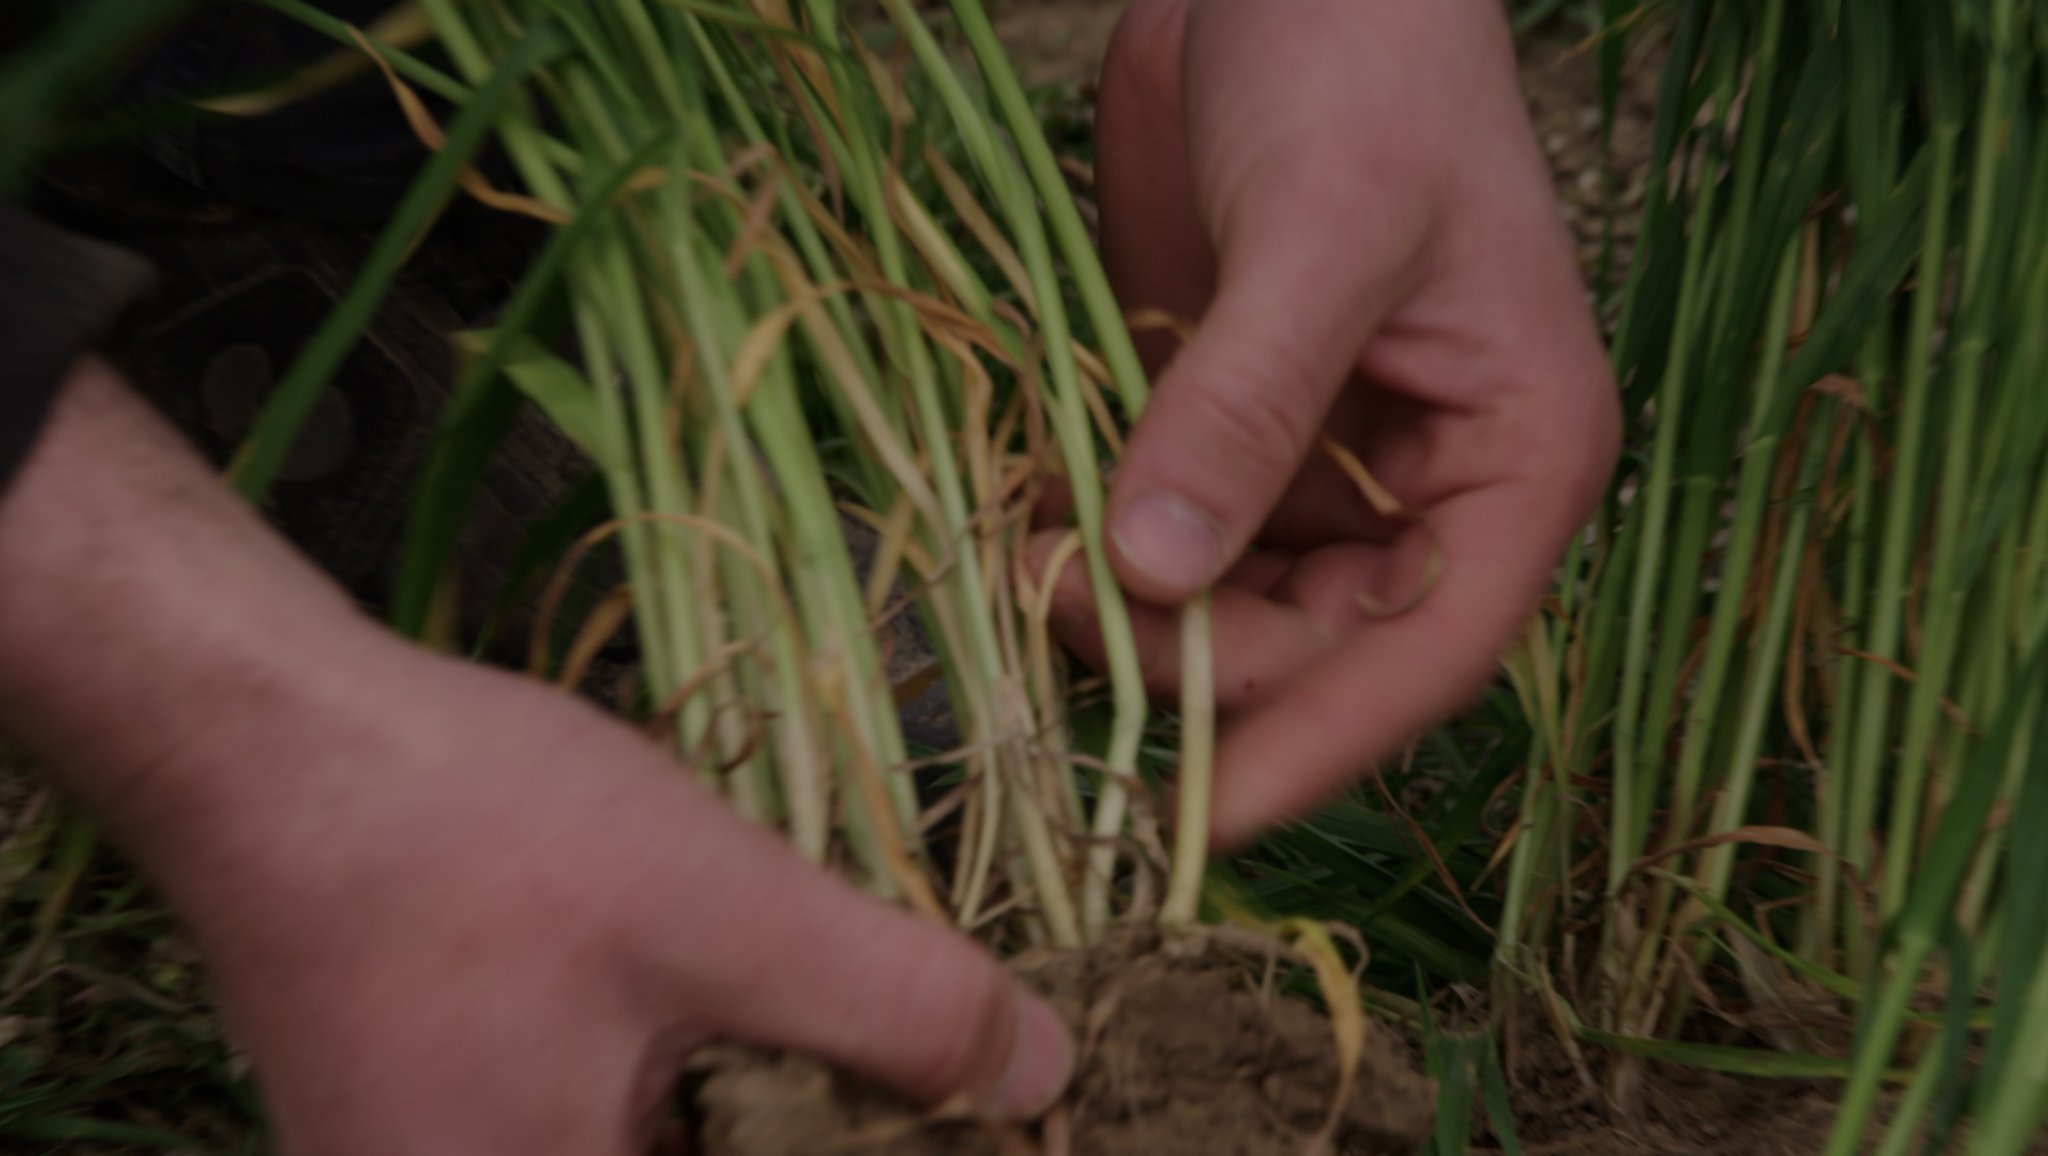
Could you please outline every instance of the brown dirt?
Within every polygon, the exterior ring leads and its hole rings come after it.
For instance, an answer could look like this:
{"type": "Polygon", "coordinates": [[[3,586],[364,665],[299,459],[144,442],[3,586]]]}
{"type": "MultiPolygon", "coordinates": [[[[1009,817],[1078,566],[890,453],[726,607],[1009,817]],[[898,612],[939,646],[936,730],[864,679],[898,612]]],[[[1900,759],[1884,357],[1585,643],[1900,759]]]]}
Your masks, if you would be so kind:
{"type": "MultiPolygon", "coordinates": [[[[1598,1090],[1587,1087],[1539,1027],[1524,1037],[1538,1054],[1516,1072],[1514,1090],[1520,1139],[1526,1156],[1810,1156],[1824,1149],[1836,1113],[1836,1086],[1826,1082],[1750,1079],[1653,1063],[1642,1071],[1640,1090],[1631,1105],[1615,1106],[1598,1090]]],[[[1613,1058],[1594,1053],[1587,1058],[1600,1069],[1595,1079],[1605,1079],[1613,1058]]]]}
{"type": "MultiPolygon", "coordinates": [[[[1626,1104],[1608,1098],[1621,1057],[1593,1050],[1585,1052],[1593,1087],[1575,1069],[1545,1025],[1530,1019],[1516,1035],[1522,1046],[1511,1080],[1517,1134],[1524,1156],[1812,1156],[1825,1150],[1837,1117],[1841,1087],[1836,1081],[1745,1077],[1647,1061],[1635,1074],[1626,1104]]],[[[1880,1098],[1876,1119],[1860,1150],[1875,1153],[1885,1136],[1897,1090],[1880,1098]]],[[[1973,1149],[1967,1124],[1942,1151],[1943,1156],[1965,1156],[1973,1149]]],[[[1499,1152],[1485,1141],[1491,1133],[1476,1111],[1474,1155],[1499,1152]]],[[[2048,1132],[2027,1149],[2028,1156],[2048,1156],[2048,1132]]],[[[1756,1044],[1754,1039],[1710,1039],[1701,1042],[1756,1044]]],[[[1924,1142],[1916,1139],[1909,1151],[1924,1152],[1924,1142]]]]}
{"type": "MultiPolygon", "coordinates": [[[[1304,1156],[1328,1118],[1338,1088],[1338,1059],[1330,1022],[1303,1002],[1256,992],[1243,969],[1212,959],[1119,950],[1019,962],[1017,969],[1059,1007],[1084,1044],[1069,1100],[1035,1128],[1006,1128],[924,1113],[801,1058],[740,1053],[722,1056],[697,1095],[703,1156],[1236,1156],[1304,1156]]],[[[1369,1034],[1356,1083],[1338,1121],[1329,1156],[1391,1156],[1416,1152],[1434,1127],[1434,1091],[1396,1041],[1377,1029],[1369,1034]]]]}
{"type": "Polygon", "coordinates": [[[1023,79],[1029,84],[1090,84],[1095,78],[1125,4],[1124,0],[1005,0],[989,5],[999,37],[1011,48],[1013,61],[1023,79]]]}
{"type": "MultiPolygon", "coordinates": [[[[1534,129],[1554,175],[1561,212],[1574,234],[1582,267],[1592,277],[1600,265],[1607,217],[1608,189],[1601,137],[1600,82],[1593,52],[1587,44],[1550,35],[1532,38],[1522,49],[1522,84],[1534,129]]],[[[1638,212],[1645,196],[1662,58],[1662,42],[1652,34],[1636,42],[1626,68],[1613,131],[1614,196],[1622,210],[1615,220],[1615,250],[1611,267],[1616,284],[1628,269],[1638,228],[1638,212]]]]}

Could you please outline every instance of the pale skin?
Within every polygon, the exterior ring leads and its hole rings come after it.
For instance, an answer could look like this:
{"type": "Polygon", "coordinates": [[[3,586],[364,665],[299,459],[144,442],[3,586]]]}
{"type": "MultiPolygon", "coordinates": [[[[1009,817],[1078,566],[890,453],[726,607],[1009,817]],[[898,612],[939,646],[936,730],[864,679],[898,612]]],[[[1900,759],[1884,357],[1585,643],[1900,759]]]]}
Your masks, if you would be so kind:
{"type": "MultiPolygon", "coordinates": [[[[424,653],[385,633],[268,531],[102,363],[81,362],[0,515],[0,726],[89,804],[189,920],[247,1045],[287,1156],[636,1154],[662,1143],[662,1097],[690,1049],[718,1037],[814,1052],[932,1102],[959,1097],[995,1116],[1032,1115],[1059,1094],[1073,1047],[1050,1013],[969,942],[857,894],[741,821],[630,731],[552,689],[424,653]]],[[[1611,469],[1618,421],[1603,356],[1516,90],[1511,52],[1495,0],[1137,0],[1105,77],[1102,160],[1106,253],[1125,300],[1201,320],[1194,342],[1165,371],[1112,494],[1119,574],[1137,598],[1148,672],[1170,690],[1172,604],[1219,577],[1220,684],[1234,713],[1222,750],[1216,837],[1230,844],[1314,806],[1483,685],[1539,598],[1558,554],[1611,469]],[[1434,531],[1373,518],[1308,450],[1321,430],[1353,449],[1434,531]],[[1352,596],[1362,588],[1397,603],[1437,542],[1443,572],[1409,615],[1377,621],[1352,596]]],[[[1060,611],[1072,644],[1089,654],[1085,583],[1067,581],[1060,611]]]]}

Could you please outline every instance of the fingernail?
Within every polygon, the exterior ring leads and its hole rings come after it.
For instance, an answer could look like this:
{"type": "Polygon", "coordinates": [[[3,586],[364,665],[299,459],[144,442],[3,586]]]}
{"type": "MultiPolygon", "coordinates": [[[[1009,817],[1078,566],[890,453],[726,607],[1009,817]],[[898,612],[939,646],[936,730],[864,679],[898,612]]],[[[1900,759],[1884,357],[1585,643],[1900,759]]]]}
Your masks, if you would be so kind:
{"type": "Polygon", "coordinates": [[[1067,1027],[1050,1006],[1037,998],[1020,993],[1016,1036],[1007,1066],[987,1101],[990,1113],[1004,1118],[1029,1119],[1041,1115],[1058,1102],[1072,1076],[1075,1059],[1074,1045],[1067,1027]]]}
{"type": "Polygon", "coordinates": [[[1219,533],[1211,521],[1198,510],[1174,495],[1156,495],[1140,500],[1124,511],[1114,527],[1114,541],[1127,561],[1163,587],[1192,592],[1212,584],[1222,566],[1222,547],[1219,533]]]}

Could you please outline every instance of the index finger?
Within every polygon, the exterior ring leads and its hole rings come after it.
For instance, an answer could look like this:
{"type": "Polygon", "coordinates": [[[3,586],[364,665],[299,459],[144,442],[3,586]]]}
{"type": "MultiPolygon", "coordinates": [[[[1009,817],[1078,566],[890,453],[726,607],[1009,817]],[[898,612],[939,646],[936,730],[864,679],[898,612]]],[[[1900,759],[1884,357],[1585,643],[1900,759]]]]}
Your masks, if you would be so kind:
{"type": "MultiPolygon", "coordinates": [[[[1299,817],[1329,799],[1481,693],[1551,585],[1558,558],[1603,484],[1605,467],[1564,461],[1561,475],[1518,473],[1489,486],[1447,499],[1429,513],[1442,553],[1439,577],[1415,608],[1362,631],[1296,678],[1282,695],[1235,721],[1220,743],[1213,818],[1213,841],[1224,847],[1242,845],[1270,827],[1299,817]]],[[[1600,448],[1595,430],[1578,454],[1597,463],[1600,448]]]]}

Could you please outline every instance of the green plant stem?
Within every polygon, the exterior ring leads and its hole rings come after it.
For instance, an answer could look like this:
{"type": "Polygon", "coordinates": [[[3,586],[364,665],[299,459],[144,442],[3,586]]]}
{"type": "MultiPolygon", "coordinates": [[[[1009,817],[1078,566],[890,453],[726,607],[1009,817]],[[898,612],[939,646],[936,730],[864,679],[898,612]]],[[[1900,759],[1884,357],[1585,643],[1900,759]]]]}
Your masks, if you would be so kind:
{"type": "Polygon", "coordinates": [[[267,493],[325,388],[367,326],[414,247],[454,193],[458,177],[484,145],[499,116],[529,74],[561,50],[561,42],[543,29],[535,32],[485,82],[448,129],[446,141],[395,210],[352,287],[269,397],[231,473],[236,490],[254,501],[267,493]]]}
{"type": "MultiPolygon", "coordinates": [[[[1766,425],[1781,389],[1802,245],[1795,243],[1783,257],[1770,304],[1770,318],[1748,424],[1751,435],[1743,450],[1728,551],[1723,561],[1704,660],[1686,706],[1678,771],[1672,793],[1672,813],[1665,845],[1672,846],[1694,837],[1694,808],[1706,797],[1704,775],[1709,750],[1720,730],[1715,726],[1736,649],[1737,633],[1750,592],[1750,578],[1770,498],[1770,487],[1782,439],[1781,431],[1766,425]]],[[[1670,886],[1659,884],[1648,904],[1644,935],[1628,982],[1639,991],[1650,981],[1652,962],[1664,952],[1663,935],[1670,917],[1670,886]]]]}
{"type": "MultiPolygon", "coordinates": [[[[1764,621],[1752,648],[1730,752],[1711,829],[1715,834],[1732,832],[1744,824],[1760,759],[1761,747],[1771,715],[1778,672],[1782,667],[1793,605],[1805,560],[1806,540],[1813,513],[1811,496],[1827,456],[1825,438],[1813,437],[1806,449],[1798,485],[1781,539],[1776,544],[1778,565],[1771,586],[1764,621]]],[[[1735,845],[1726,843],[1705,850],[1696,878],[1705,890],[1719,898],[1725,897],[1734,862],[1735,845]]]]}
{"type": "MultiPolygon", "coordinates": [[[[1037,302],[1054,397],[1053,426],[1067,471],[1102,630],[1115,705],[1106,776],[1099,793],[1091,834],[1101,842],[1090,856],[1082,884],[1081,917],[1086,938],[1099,938],[1109,925],[1109,896],[1116,858],[1115,840],[1122,831],[1128,809],[1128,783],[1136,779],[1138,750],[1148,709],[1127,609],[1104,548],[1102,481],[1091,427],[1072,354],[1072,336],[1054,269],[1051,250],[1029,183],[983,121],[937,45],[906,0],[884,1],[936,86],[979,170],[1015,235],[1037,302]]],[[[1012,133],[1027,150],[1037,128],[1027,110],[1022,118],[1009,108],[1012,133]]],[[[987,73],[1001,49],[991,42],[975,44],[987,73]]]]}
{"type": "MultiPolygon", "coordinates": [[[[1855,722],[1861,713],[1862,663],[1856,656],[1844,654],[1835,661],[1836,700],[1824,736],[1826,764],[1816,781],[1816,827],[1822,843],[1838,850],[1846,845],[1847,811],[1844,786],[1851,775],[1858,727],[1855,722]]],[[[1859,441],[1853,450],[1851,510],[1843,566],[1845,575],[1840,614],[1845,625],[1863,621],[1869,589],[1869,551],[1872,534],[1872,512],[1876,504],[1875,447],[1859,441]]],[[[1842,866],[1835,854],[1815,856],[1815,900],[1802,914],[1799,944],[1801,955],[1824,966],[1833,966],[1843,917],[1840,906],[1842,866]]]]}
{"type": "Polygon", "coordinates": [[[1178,785],[1178,812],[1169,887],[1159,915],[1162,924],[1171,927],[1193,926],[1198,920],[1210,830],[1214,778],[1215,710],[1211,605],[1207,594],[1188,604],[1181,614],[1181,756],[1178,785]]]}
{"type": "Polygon", "coordinates": [[[608,212],[624,185],[667,141],[657,135],[626,163],[601,176],[573,219],[552,236],[501,313],[485,352],[465,367],[443,416],[408,524],[399,581],[389,619],[395,629],[412,638],[422,637],[434,596],[454,556],[462,518],[482,484],[490,450],[510,428],[511,406],[494,406],[485,396],[495,388],[503,389],[502,369],[535,322],[565,273],[569,260],[608,212]]]}
{"type": "MultiPolygon", "coordinates": [[[[1960,128],[1952,119],[1936,124],[1931,141],[1933,190],[1925,218],[1918,286],[1914,292],[1900,416],[1877,574],[1869,611],[1869,633],[1863,649],[1879,660],[1896,659],[1907,614],[1907,568],[1914,539],[1915,516],[1930,398],[1936,322],[1948,264],[1949,211],[1960,128]]],[[[1839,849],[1848,865],[1861,872],[1871,867],[1871,843],[1891,704],[1894,698],[1893,675],[1878,663],[1866,663],[1861,677],[1856,760],[1850,771],[1843,843],[1839,849]]],[[[1852,926],[1848,945],[1852,972],[1868,963],[1868,939],[1852,926]]]]}
{"type": "MultiPolygon", "coordinates": [[[[1933,558],[1928,579],[1922,648],[1909,698],[1882,876],[1881,914],[1888,917],[1898,909],[1920,845],[1919,822],[1928,789],[1927,774],[1959,634],[1965,593],[1957,570],[1972,471],[1976,466],[1976,420],[1988,335],[1988,306],[1982,294],[1987,248],[1996,209],[1997,170],[2004,148],[1999,127],[2007,123],[2008,59],[2003,52],[1993,54],[1977,118],[1975,156],[1969,181],[1970,206],[1961,267],[1962,315],[1951,323],[1962,327],[1953,348],[1954,369],[1944,396],[1948,409],[1948,430],[1931,533],[1933,558]]],[[[1997,0],[1993,8],[2004,9],[2003,23],[2010,39],[2011,0],[1997,0]]],[[[1937,118],[1955,101],[1952,97],[1937,106],[1937,118]]]]}
{"type": "MultiPolygon", "coordinates": [[[[1644,703],[1651,653],[1651,625],[1665,559],[1664,542],[1668,522],[1680,428],[1694,356],[1693,341],[1702,307],[1715,188],[1710,181],[1700,191],[1687,252],[1670,364],[1658,393],[1657,411],[1660,416],[1648,468],[1635,499],[1644,537],[1634,559],[1634,571],[1627,601],[1628,624],[1623,663],[1621,699],[1614,732],[1613,817],[1609,838],[1607,894],[1618,895],[1629,869],[1646,848],[1648,821],[1654,798],[1650,783],[1654,769],[1640,766],[1644,703]]],[[[1666,704],[1651,703],[1650,710],[1666,709],[1666,704]]]]}
{"type": "Polygon", "coordinates": [[[2018,753],[2031,747],[2037,774],[2044,749],[2030,741],[2041,699],[2045,649],[2035,639],[2018,683],[2030,689],[2010,702],[1962,772],[1957,792],[1917,873],[1912,893],[1893,925],[1896,931],[1873,999],[1865,1006],[1838,1119],[1824,1156],[1856,1156],[1921,977],[1939,942],[1938,929],[1945,926],[1979,837],[2006,780],[2008,764],[2018,753]]]}
{"type": "MultiPolygon", "coordinates": [[[[1128,420],[1139,420],[1149,399],[1149,383],[1094,244],[1041,127],[980,0],[953,0],[953,9],[1015,141],[1091,324],[1128,420]]],[[[1130,638],[1129,618],[1121,590],[1109,570],[1103,543],[1101,487],[1092,468],[1081,473],[1069,451],[1078,518],[1088,538],[1087,553],[1110,672],[1115,713],[1107,761],[1114,774],[1133,775],[1148,707],[1130,638]]],[[[1122,781],[1104,783],[1092,833],[1100,848],[1091,858],[1084,890],[1084,908],[1095,935],[1103,930],[1114,851],[1109,841],[1122,828],[1128,797],[1122,781]]],[[[1069,348],[1068,328],[1044,277],[1034,275],[1042,312],[1048,317],[1047,345],[1057,352],[1069,348]]],[[[1054,362],[1055,383],[1063,398],[1074,391],[1073,384],[1060,381],[1063,357],[1054,362]]]]}

